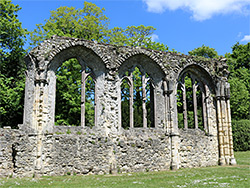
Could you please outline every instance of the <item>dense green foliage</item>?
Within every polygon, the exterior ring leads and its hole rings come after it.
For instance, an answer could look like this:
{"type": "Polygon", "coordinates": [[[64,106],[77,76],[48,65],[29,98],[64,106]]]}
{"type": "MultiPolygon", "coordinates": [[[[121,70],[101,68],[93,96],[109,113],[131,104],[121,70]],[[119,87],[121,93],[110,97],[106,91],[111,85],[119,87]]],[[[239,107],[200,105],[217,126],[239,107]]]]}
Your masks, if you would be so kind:
{"type": "Polygon", "coordinates": [[[23,48],[26,32],[17,18],[17,13],[21,8],[17,5],[12,4],[10,0],[2,0],[0,3],[0,127],[7,126],[16,127],[18,123],[22,123],[24,86],[25,79],[24,70],[25,72],[25,67],[23,59],[25,52],[23,48]]]}
{"type": "Polygon", "coordinates": [[[233,119],[232,124],[233,139],[234,149],[236,151],[245,151],[250,150],[250,120],[234,120],[233,119]]]}
{"type": "Polygon", "coordinates": [[[237,43],[232,47],[232,52],[231,54],[229,53],[225,55],[228,60],[229,69],[230,71],[229,82],[231,85],[231,100],[230,98],[231,103],[232,119],[238,119],[236,120],[245,119],[249,119],[250,121],[250,43],[249,43],[245,45],[237,43]]]}
{"type": "Polygon", "coordinates": [[[108,28],[109,20],[103,13],[105,9],[97,7],[95,4],[85,1],[82,9],[77,9],[73,7],[60,7],[52,12],[51,10],[51,15],[49,19],[45,21],[45,25],[37,24],[37,28],[32,32],[30,32],[31,41],[31,45],[37,45],[46,39],[54,35],[61,36],[73,37],[78,38],[83,38],[89,40],[95,40],[99,42],[103,40],[106,35],[108,28]]]}
{"type": "Polygon", "coordinates": [[[207,46],[203,45],[200,47],[196,48],[193,50],[188,52],[189,54],[190,55],[195,56],[199,56],[207,58],[217,58],[219,57],[217,52],[216,52],[214,48],[211,48],[207,46]]]}
{"type": "Polygon", "coordinates": [[[158,42],[152,41],[151,37],[153,33],[156,29],[151,26],[147,26],[142,25],[138,26],[129,26],[125,29],[118,27],[116,27],[108,31],[107,36],[104,42],[120,46],[138,46],[150,49],[164,51],[169,51],[169,50],[168,46],[158,42]]]}

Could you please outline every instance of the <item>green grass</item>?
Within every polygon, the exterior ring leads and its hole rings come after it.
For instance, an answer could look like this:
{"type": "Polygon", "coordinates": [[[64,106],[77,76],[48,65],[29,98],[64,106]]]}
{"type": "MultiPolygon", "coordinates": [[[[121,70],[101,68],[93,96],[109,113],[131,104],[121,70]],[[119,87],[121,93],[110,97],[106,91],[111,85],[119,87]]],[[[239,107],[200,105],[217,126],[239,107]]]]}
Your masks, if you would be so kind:
{"type": "Polygon", "coordinates": [[[250,165],[250,151],[247,151],[243,152],[234,152],[236,160],[237,160],[237,164],[240,165],[250,165]]]}
{"type": "Polygon", "coordinates": [[[132,187],[149,188],[153,187],[157,188],[164,187],[222,187],[248,188],[250,184],[250,151],[245,152],[235,152],[236,159],[239,165],[235,166],[230,166],[220,167],[222,166],[191,169],[182,169],[175,171],[132,173],[113,175],[99,175],[77,176],[72,175],[70,176],[46,177],[38,178],[24,178],[20,179],[16,178],[4,178],[0,179],[0,187],[25,188],[33,187],[38,188],[44,188],[48,187],[59,188],[80,188],[84,187],[95,188],[95,187],[102,188],[106,187],[107,188],[128,188],[132,187]]]}

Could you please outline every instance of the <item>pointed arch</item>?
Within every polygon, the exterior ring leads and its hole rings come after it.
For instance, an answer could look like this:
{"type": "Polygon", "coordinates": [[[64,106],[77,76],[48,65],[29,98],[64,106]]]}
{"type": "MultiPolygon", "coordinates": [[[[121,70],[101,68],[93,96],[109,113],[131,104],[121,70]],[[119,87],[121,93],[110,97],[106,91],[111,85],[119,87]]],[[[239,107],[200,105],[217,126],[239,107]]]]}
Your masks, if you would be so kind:
{"type": "MultiPolygon", "coordinates": [[[[206,131],[204,132],[209,132],[208,122],[208,118],[210,114],[208,105],[208,100],[213,101],[213,95],[215,94],[215,86],[211,77],[207,71],[198,65],[193,64],[186,67],[179,73],[178,80],[178,84],[176,89],[178,89],[177,94],[177,101],[179,101],[177,108],[178,110],[178,117],[179,128],[184,127],[185,129],[190,128],[200,129],[206,131]],[[179,115],[182,114],[183,118],[179,115]]],[[[209,105],[214,105],[214,101],[209,105]]]]}
{"type": "Polygon", "coordinates": [[[92,127],[97,124],[98,118],[97,110],[100,108],[100,101],[97,102],[98,96],[102,95],[104,87],[98,87],[98,85],[103,85],[102,81],[104,76],[107,71],[105,66],[101,58],[94,52],[90,49],[83,46],[72,46],[62,50],[56,54],[53,58],[48,64],[47,68],[50,79],[49,90],[51,91],[51,97],[52,105],[56,105],[54,101],[56,97],[56,91],[55,89],[56,83],[56,72],[63,62],[73,58],[77,60],[81,67],[80,73],[81,75],[79,80],[81,84],[79,89],[80,93],[80,97],[79,108],[81,109],[80,122],[81,127],[87,125],[92,127]],[[92,86],[93,87],[91,91],[87,89],[92,86]]]}
{"type": "MultiPolygon", "coordinates": [[[[122,83],[124,79],[128,80],[130,93],[129,98],[129,108],[130,126],[131,128],[137,126],[146,128],[147,127],[156,127],[161,124],[159,123],[164,121],[164,113],[157,113],[156,112],[155,104],[164,105],[161,101],[165,100],[164,99],[162,85],[164,74],[160,67],[150,58],[144,54],[137,54],[127,59],[120,67],[118,71],[120,80],[120,87],[122,90],[122,83]],[[135,115],[138,118],[133,119],[135,115]],[[156,113],[159,116],[160,117],[156,117],[156,113]],[[155,93],[162,93],[158,95],[155,93]],[[138,121],[141,120],[141,123],[138,121]]],[[[120,106],[120,114],[123,110],[121,104],[120,106]]],[[[121,103],[124,101],[121,95],[121,103]]],[[[121,119],[123,118],[123,115],[121,114],[121,119]]],[[[122,124],[123,120],[121,120],[122,124]]],[[[120,126],[124,127],[123,125],[120,126]]],[[[164,107],[161,108],[164,109],[164,107]]]]}

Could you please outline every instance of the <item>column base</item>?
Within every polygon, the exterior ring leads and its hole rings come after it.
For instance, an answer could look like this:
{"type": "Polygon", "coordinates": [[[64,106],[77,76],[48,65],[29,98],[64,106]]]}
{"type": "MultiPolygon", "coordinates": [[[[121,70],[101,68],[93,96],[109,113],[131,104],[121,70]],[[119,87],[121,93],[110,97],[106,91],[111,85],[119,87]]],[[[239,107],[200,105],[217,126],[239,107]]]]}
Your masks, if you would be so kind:
{"type": "Polygon", "coordinates": [[[226,162],[224,157],[221,157],[219,160],[219,165],[223,166],[226,165],[226,162]]]}
{"type": "Polygon", "coordinates": [[[230,161],[230,165],[236,165],[237,163],[236,164],[236,159],[235,158],[231,158],[230,161]]]}

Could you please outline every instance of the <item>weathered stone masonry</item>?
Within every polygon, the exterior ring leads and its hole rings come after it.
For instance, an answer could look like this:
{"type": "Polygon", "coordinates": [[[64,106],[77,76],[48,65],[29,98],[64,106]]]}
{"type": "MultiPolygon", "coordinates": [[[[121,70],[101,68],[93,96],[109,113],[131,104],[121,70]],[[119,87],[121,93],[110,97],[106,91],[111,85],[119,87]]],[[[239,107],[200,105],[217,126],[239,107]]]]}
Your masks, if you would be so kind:
{"type": "MultiPolygon", "coordinates": [[[[53,36],[31,51],[27,56],[25,60],[27,64],[26,78],[24,120],[17,131],[7,128],[0,129],[0,176],[62,175],[67,173],[86,174],[96,174],[141,171],[177,169],[185,167],[191,167],[232,164],[236,163],[233,152],[230,110],[230,89],[227,80],[228,73],[225,59],[217,60],[210,60],[182,55],[139,48],[123,47],[101,44],[86,40],[53,36]],[[76,58],[84,70],[86,66],[90,67],[95,78],[95,126],[91,128],[84,126],[84,117],[80,127],[60,126],[54,126],[56,87],[56,77],[55,72],[62,63],[71,58],[76,58]],[[131,70],[136,66],[148,74],[154,86],[153,90],[154,112],[153,118],[155,127],[149,128],[146,123],[140,128],[133,128],[133,121],[130,121],[130,128],[126,131],[121,124],[121,82],[126,72],[131,70]],[[185,88],[182,81],[185,74],[191,74],[193,81],[193,90],[196,91],[197,86],[195,80],[199,80],[202,93],[204,128],[204,132],[198,128],[197,117],[195,117],[195,129],[189,129],[186,123],[184,129],[178,129],[177,104],[177,84],[182,84],[183,93],[185,94],[185,88]]],[[[133,119],[133,108],[130,104],[130,120],[133,119]]],[[[183,103],[184,121],[185,121],[185,107],[183,103]]],[[[84,116],[84,106],[82,106],[82,116],[84,116]]],[[[194,103],[197,103],[194,93],[194,103]]],[[[197,114],[195,107],[193,114],[197,114]]]]}

